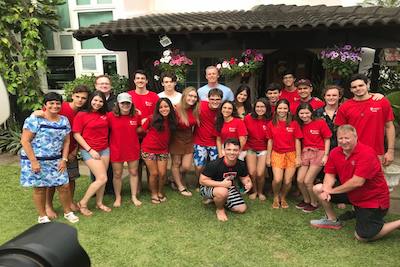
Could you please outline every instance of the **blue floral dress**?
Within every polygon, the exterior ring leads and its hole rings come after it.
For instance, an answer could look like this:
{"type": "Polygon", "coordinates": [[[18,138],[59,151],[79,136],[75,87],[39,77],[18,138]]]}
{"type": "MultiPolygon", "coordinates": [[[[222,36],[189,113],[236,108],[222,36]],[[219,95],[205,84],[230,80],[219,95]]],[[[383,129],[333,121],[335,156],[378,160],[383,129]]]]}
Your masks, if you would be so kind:
{"type": "Polygon", "coordinates": [[[23,149],[21,151],[20,155],[21,171],[20,182],[23,187],[50,187],[59,186],[68,183],[68,175],[66,170],[60,173],[57,169],[59,163],[62,158],[62,150],[65,137],[70,133],[71,128],[67,118],[62,115],[57,123],[32,115],[24,121],[23,129],[26,129],[35,134],[35,135],[31,143],[34,153],[40,164],[41,169],[39,173],[34,173],[31,168],[31,163],[23,149]]]}

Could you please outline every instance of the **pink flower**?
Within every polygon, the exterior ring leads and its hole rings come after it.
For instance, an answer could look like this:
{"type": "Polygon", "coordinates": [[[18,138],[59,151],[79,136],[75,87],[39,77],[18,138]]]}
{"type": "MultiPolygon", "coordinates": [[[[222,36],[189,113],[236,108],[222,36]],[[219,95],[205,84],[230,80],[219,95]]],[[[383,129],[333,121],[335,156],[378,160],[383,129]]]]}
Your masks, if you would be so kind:
{"type": "Polygon", "coordinates": [[[252,50],[251,49],[247,49],[245,52],[246,55],[250,55],[252,52],[252,50]]]}
{"type": "Polygon", "coordinates": [[[154,64],[155,67],[159,65],[160,65],[160,61],[159,60],[155,60],[153,64],[154,64]]]}

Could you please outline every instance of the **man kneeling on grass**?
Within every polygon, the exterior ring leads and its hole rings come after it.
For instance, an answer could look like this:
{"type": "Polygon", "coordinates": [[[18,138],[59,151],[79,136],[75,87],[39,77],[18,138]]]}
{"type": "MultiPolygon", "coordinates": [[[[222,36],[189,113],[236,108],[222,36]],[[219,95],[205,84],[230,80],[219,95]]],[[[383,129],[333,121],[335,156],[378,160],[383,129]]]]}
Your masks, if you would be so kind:
{"type": "Polygon", "coordinates": [[[310,222],[313,227],[324,228],[339,229],[343,226],[336,216],[331,203],[348,203],[354,206],[356,219],[355,236],[359,241],[370,241],[378,239],[397,229],[400,229],[400,220],[394,221],[386,224],[383,219],[386,214],[390,204],[388,187],[382,169],[381,164],[375,152],[372,148],[357,141],[357,133],[355,128],[350,125],[341,125],[337,131],[338,147],[334,148],[331,152],[325,167],[325,176],[323,184],[318,184],[314,186],[313,190],[324,208],[327,216],[319,220],[313,220],[310,222]],[[339,178],[341,185],[334,187],[336,175],[339,178]]]}
{"type": "Polygon", "coordinates": [[[225,207],[234,212],[243,213],[246,211],[247,207],[234,182],[235,178],[239,178],[244,185],[247,193],[252,187],[252,183],[247,170],[246,164],[242,161],[237,159],[240,153],[240,144],[238,139],[227,139],[224,143],[224,156],[214,161],[209,162],[205,167],[199,178],[201,196],[213,200],[216,206],[216,211],[217,219],[221,221],[227,221],[228,219],[225,211],[225,207]]]}

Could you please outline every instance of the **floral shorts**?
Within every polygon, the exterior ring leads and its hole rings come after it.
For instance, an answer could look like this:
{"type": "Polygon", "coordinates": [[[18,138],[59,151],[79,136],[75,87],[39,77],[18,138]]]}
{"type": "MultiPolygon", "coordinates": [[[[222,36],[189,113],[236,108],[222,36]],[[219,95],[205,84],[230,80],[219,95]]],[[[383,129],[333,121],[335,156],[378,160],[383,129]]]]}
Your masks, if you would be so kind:
{"type": "Polygon", "coordinates": [[[169,158],[169,153],[163,153],[159,154],[147,152],[141,151],[141,158],[144,160],[161,161],[167,161],[169,158]]]}

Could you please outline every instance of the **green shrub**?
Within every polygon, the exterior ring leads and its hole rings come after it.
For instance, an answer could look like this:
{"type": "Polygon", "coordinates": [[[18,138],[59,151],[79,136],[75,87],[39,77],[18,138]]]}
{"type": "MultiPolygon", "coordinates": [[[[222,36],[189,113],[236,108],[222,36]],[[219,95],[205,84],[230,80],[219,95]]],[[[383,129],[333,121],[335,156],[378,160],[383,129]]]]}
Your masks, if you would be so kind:
{"type": "MultiPolygon", "coordinates": [[[[74,81],[64,84],[63,88],[64,90],[64,95],[67,100],[67,101],[71,101],[71,97],[73,89],[77,86],[80,85],[85,85],[89,88],[90,92],[95,90],[94,85],[94,83],[96,76],[92,74],[93,75],[82,75],[82,76],[75,79],[74,81]]],[[[119,93],[127,91],[129,85],[128,80],[125,76],[121,76],[117,74],[115,74],[110,76],[112,83],[112,89],[114,93],[114,94],[118,95],[119,93]]]]}
{"type": "Polygon", "coordinates": [[[20,142],[21,138],[21,127],[15,120],[9,119],[7,128],[0,128],[0,152],[7,152],[12,154],[16,154],[21,150],[22,146],[20,142]]]}

